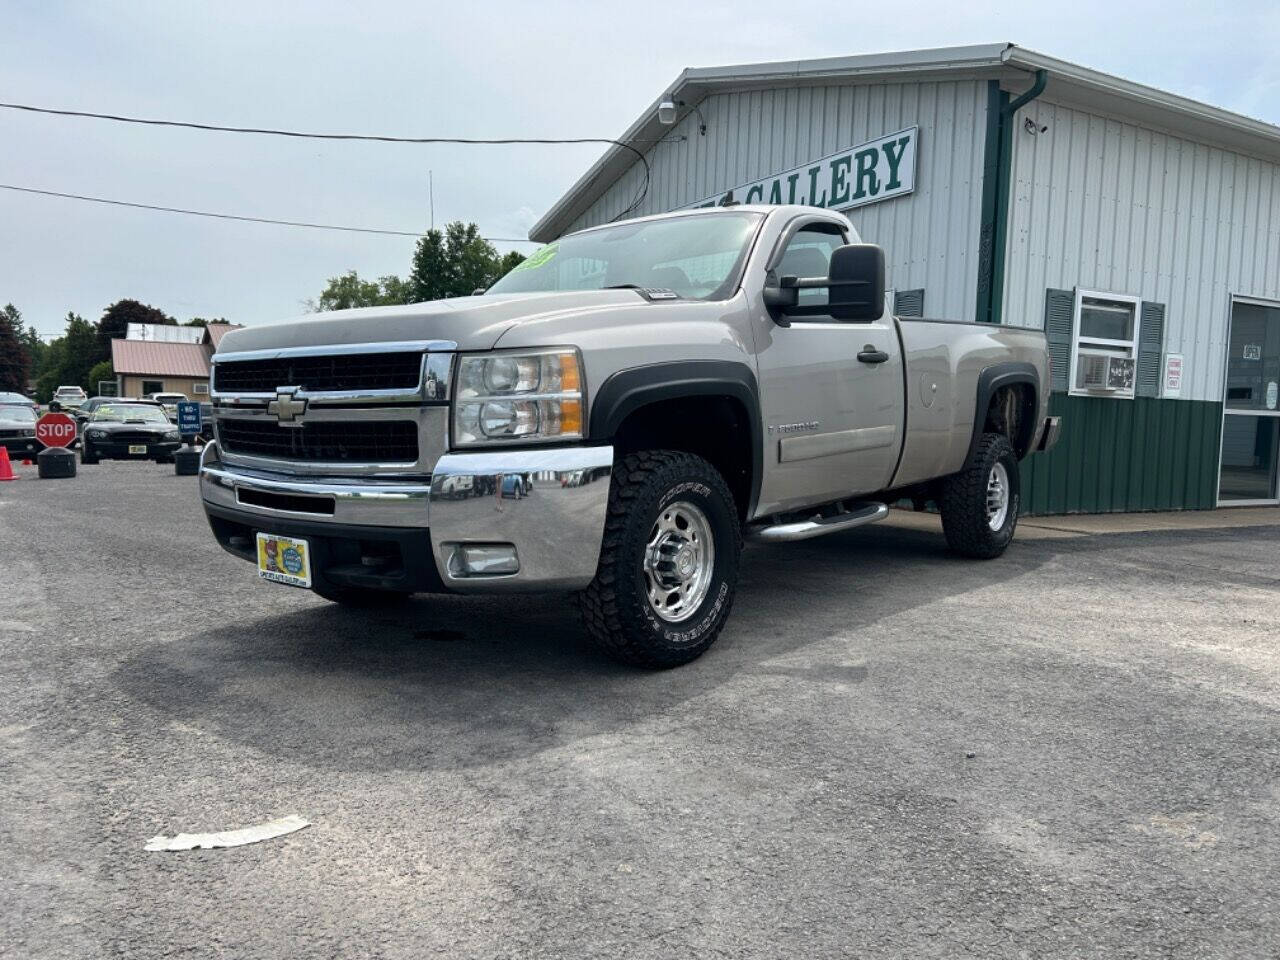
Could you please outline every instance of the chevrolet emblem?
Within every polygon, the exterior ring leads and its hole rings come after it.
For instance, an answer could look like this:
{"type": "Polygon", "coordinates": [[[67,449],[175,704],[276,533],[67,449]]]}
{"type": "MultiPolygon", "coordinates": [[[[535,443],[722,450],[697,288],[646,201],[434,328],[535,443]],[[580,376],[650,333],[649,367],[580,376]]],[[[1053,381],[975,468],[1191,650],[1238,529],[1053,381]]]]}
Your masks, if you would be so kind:
{"type": "Polygon", "coordinates": [[[293,424],[296,418],[305,412],[307,405],[306,398],[295,399],[296,387],[277,389],[276,399],[267,404],[267,413],[277,417],[279,424],[293,424]]]}

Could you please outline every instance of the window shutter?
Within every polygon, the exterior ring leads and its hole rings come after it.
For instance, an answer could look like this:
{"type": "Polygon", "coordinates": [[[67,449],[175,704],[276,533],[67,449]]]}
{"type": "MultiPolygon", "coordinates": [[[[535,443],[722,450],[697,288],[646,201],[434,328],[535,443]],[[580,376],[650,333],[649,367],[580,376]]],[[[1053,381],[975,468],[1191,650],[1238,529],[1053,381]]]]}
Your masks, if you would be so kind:
{"type": "Polygon", "coordinates": [[[1135,396],[1156,397],[1160,396],[1161,366],[1166,309],[1165,305],[1143,301],[1141,306],[1135,382],[1135,396]]]}
{"type": "Polygon", "coordinates": [[[924,318],[924,288],[919,289],[896,291],[894,298],[894,314],[901,317],[924,318]]]}
{"type": "Polygon", "coordinates": [[[1053,391],[1064,392],[1068,391],[1071,360],[1072,333],[1075,297],[1074,291],[1049,288],[1046,292],[1046,299],[1044,329],[1052,366],[1052,376],[1051,387],[1053,391]]]}

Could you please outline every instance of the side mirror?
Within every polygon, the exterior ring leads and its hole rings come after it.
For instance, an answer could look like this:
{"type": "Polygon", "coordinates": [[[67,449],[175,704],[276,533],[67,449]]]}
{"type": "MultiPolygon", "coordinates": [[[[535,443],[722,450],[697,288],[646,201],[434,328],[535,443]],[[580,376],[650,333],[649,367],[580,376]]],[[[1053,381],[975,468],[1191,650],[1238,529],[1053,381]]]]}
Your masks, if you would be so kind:
{"type": "Polygon", "coordinates": [[[873,244],[847,244],[833,251],[829,267],[829,314],[839,320],[868,321],[879,319],[884,309],[885,287],[885,264],[883,249],[873,244]]]}
{"type": "Polygon", "coordinates": [[[785,315],[796,308],[798,304],[798,289],[786,281],[794,281],[794,277],[787,277],[779,282],[773,271],[769,271],[762,294],[764,304],[778,326],[788,328],[791,324],[785,315]]]}

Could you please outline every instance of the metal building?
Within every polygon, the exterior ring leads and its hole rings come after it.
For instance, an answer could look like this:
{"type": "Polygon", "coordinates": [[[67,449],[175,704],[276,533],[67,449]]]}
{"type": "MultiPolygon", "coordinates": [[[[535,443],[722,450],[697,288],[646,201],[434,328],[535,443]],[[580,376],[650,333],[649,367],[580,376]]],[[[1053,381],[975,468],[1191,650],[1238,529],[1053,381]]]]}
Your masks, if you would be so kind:
{"type": "Polygon", "coordinates": [[[892,309],[901,314],[1045,328],[1054,360],[1053,413],[1064,418],[1064,434],[1056,449],[1024,463],[1024,508],[1037,513],[1196,508],[1276,502],[1280,422],[1280,128],[1007,44],[877,55],[685,70],[619,138],[634,147],[613,146],[532,228],[530,238],[547,243],[567,232],[615,219],[719,202],[730,191],[739,202],[808,202],[847,212],[863,239],[885,247],[892,309]]]}

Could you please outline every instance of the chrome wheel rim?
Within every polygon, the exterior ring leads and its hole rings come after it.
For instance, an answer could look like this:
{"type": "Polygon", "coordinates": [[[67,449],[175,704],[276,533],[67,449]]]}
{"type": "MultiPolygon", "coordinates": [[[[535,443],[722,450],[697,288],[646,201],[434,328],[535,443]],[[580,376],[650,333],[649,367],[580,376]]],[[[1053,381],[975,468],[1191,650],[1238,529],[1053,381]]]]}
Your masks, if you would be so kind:
{"type": "Polygon", "coordinates": [[[684,621],[694,615],[709,591],[713,574],[715,556],[714,541],[706,515],[696,506],[686,501],[678,501],[663,508],[655,522],[646,546],[643,567],[648,599],[653,612],[664,621],[674,623],[684,621]]]}
{"type": "Polygon", "coordinates": [[[1010,499],[1009,476],[1004,464],[997,462],[992,468],[989,477],[986,494],[986,515],[989,528],[993,531],[998,531],[1003,527],[1009,511],[1010,499]]]}

